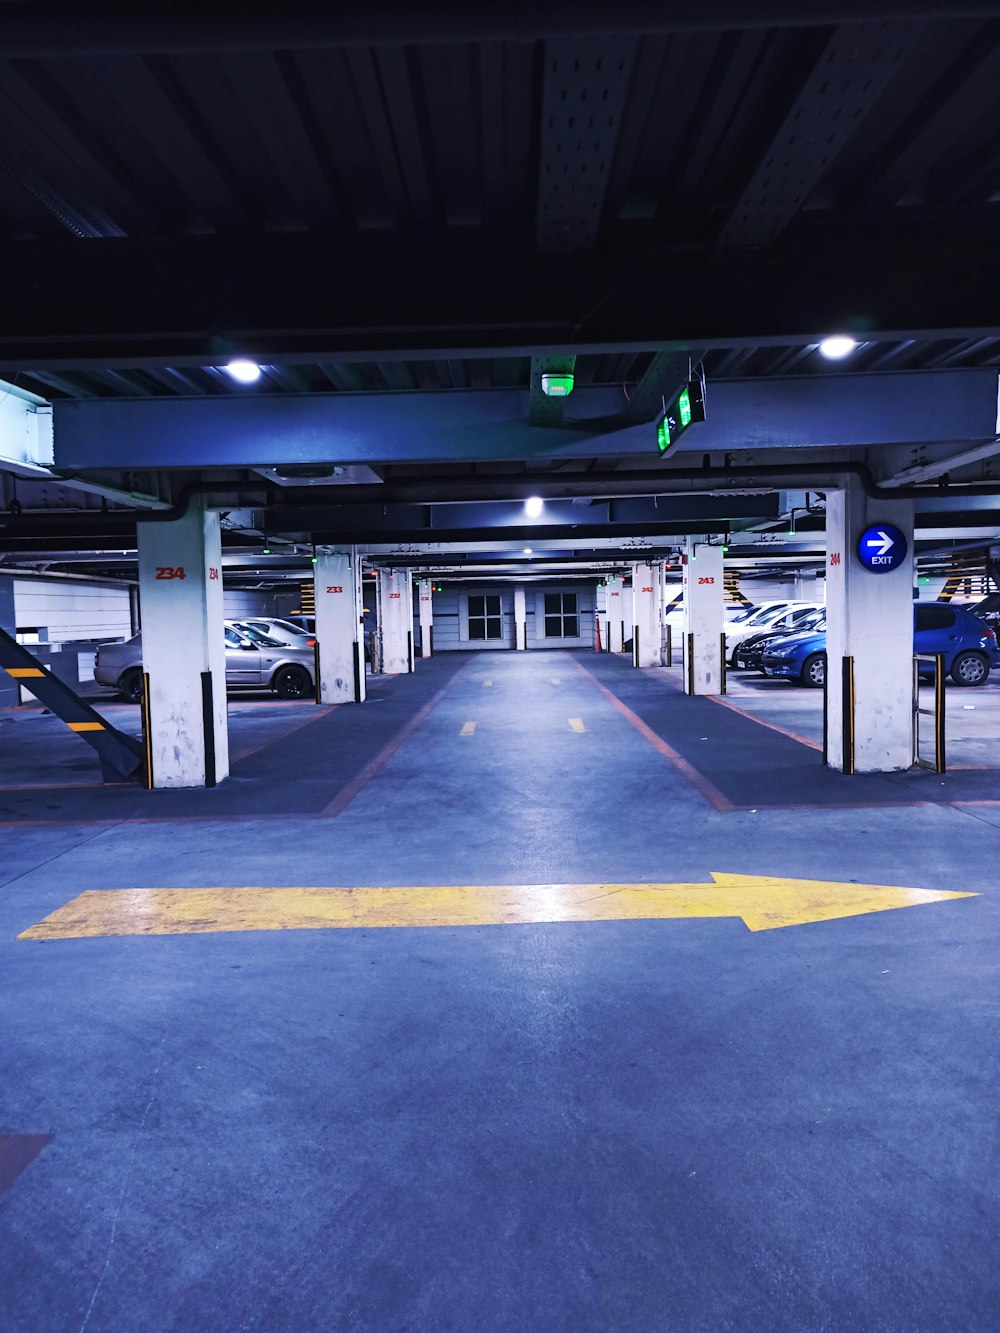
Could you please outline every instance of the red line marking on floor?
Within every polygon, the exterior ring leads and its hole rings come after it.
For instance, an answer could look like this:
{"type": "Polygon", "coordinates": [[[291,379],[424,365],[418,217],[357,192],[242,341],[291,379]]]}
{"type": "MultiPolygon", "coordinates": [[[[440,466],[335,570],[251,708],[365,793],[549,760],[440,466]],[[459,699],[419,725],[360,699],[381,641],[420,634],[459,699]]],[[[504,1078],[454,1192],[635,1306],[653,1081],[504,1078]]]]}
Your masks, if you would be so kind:
{"type": "Polygon", "coordinates": [[[666,742],[621,700],[576,659],[572,659],[575,666],[593,682],[599,690],[630,723],[659,753],[663,755],[703,798],[719,812],[730,812],[736,810],[736,806],[727,798],[706,778],[666,742]]]}
{"type": "Polygon", "coordinates": [[[10,1187],[19,1175],[52,1140],[53,1136],[44,1134],[1,1134],[0,1139],[0,1194],[10,1187]]]}
{"type": "Polygon", "coordinates": [[[270,746],[277,743],[301,729],[328,715],[341,705],[338,704],[318,707],[316,712],[286,728],[279,734],[257,745],[249,747],[230,757],[230,764],[233,765],[270,746]]]}
{"type": "Polygon", "coordinates": [[[784,735],[803,745],[807,746],[815,751],[822,752],[822,745],[777,724],[763,720],[728,700],[717,696],[707,695],[709,700],[738,714],[757,724],[784,735]]]}
{"type": "Polygon", "coordinates": [[[450,686],[465,668],[461,668],[400,730],[393,739],[346,784],[337,795],[320,813],[321,817],[333,818],[340,814],[353,800],[377,772],[381,769],[437,704],[450,686]]]}

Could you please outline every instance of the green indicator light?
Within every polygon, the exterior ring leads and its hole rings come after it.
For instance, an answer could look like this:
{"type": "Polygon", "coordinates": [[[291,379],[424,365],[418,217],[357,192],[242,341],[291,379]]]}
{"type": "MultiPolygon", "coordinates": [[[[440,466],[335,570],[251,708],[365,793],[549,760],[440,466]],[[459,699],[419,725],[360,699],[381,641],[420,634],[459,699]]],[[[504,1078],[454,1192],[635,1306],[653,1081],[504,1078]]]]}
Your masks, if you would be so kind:
{"type": "Polygon", "coordinates": [[[671,440],[669,422],[666,417],[659,423],[657,437],[659,453],[665,453],[670,446],[671,440]]]}
{"type": "Polygon", "coordinates": [[[722,548],[723,555],[729,552],[729,548],[726,544],[722,548]]]}
{"type": "Polygon", "coordinates": [[[689,389],[685,388],[681,393],[678,400],[678,408],[680,420],[680,424],[682,429],[690,424],[692,416],[690,397],[689,389]]]}
{"type": "Polygon", "coordinates": [[[555,396],[562,397],[567,396],[572,392],[574,385],[574,375],[569,373],[544,373],[541,378],[542,392],[547,396],[555,396]]]}

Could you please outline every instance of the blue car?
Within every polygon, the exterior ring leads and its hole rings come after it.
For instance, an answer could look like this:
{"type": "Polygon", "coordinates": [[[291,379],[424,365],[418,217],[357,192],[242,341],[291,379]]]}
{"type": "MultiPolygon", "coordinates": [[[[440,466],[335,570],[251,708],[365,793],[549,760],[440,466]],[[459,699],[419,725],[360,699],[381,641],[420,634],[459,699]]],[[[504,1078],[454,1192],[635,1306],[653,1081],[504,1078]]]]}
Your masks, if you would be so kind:
{"type": "MultiPolygon", "coordinates": [[[[936,603],[915,604],[913,647],[914,654],[944,654],[944,668],[956,684],[962,686],[977,686],[985,683],[992,668],[1000,667],[1000,653],[995,632],[963,607],[936,603]]],[[[825,681],[826,661],[826,632],[814,632],[781,638],[765,645],[761,659],[761,667],[765,675],[784,678],[812,687],[822,687],[825,681]]],[[[920,673],[933,675],[934,667],[928,663],[919,663],[920,673]]]]}

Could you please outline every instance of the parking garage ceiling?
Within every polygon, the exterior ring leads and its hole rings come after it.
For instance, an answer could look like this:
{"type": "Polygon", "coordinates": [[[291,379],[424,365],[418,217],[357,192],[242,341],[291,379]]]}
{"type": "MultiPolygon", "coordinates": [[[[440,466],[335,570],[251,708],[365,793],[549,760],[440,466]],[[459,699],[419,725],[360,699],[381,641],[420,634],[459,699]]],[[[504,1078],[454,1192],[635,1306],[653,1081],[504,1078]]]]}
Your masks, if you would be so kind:
{"type": "MultiPolygon", "coordinates": [[[[76,4],[0,2],[0,377],[54,404],[61,491],[7,468],[0,545],[4,560],[56,557],[125,535],[131,506],[173,503],[190,482],[233,483],[227,498],[253,529],[305,543],[349,536],[421,546],[449,503],[480,507],[448,525],[468,544],[515,520],[499,506],[531,489],[577,506],[557,526],[616,551],[643,537],[667,542],[680,531],[765,532],[780,525],[782,496],[820,489],[806,474],[748,487],[748,473],[806,458],[801,437],[776,427],[766,439],[739,426],[762,396],[822,392],[851,401],[864,384],[942,385],[941,408],[958,419],[1000,366],[1000,278],[995,261],[1000,201],[1000,4],[802,3],[619,3],[282,5],[76,4]],[[294,399],[314,413],[367,412],[376,423],[422,419],[438,445],[420,454],[387,429],[373,458],[330,428],[293,456],[248,450],[225,426],[197,453],[148,461],[158,427],[138,430],[133,452],[60,468],[59,430],[75,408],[150,409],[149,423],[215,411],[228,399],[236,412],[294,399]],[[705,375],[710,418],[674,457],[656,458],[653,425],[666,399],[691,374],[705,375]],[[539,390],[545,370],[572,369],[574,395],[558,404],[539,390]],[[848,362],[824,361],[816,344],[834,330],[858,342],[848,362]],[[237,385],[223,369],[233,355],[252,356],[264,369],[256,385],[237,385]],[[718,491],[716,509],[683,495],[684,489],[718,491]],[[705,457],[703,483],[679,480],[705,457]],[[718,433],[722,402],[736,424],[718,433]]],[[[868,463],[882,479],[925,469],[918,480],[989,528],[989,511],[958,489],[991,487],[996,418],[986,429],[898,439],[873,417],[870,438],[823,439],[816,461],[868,463]]]]}

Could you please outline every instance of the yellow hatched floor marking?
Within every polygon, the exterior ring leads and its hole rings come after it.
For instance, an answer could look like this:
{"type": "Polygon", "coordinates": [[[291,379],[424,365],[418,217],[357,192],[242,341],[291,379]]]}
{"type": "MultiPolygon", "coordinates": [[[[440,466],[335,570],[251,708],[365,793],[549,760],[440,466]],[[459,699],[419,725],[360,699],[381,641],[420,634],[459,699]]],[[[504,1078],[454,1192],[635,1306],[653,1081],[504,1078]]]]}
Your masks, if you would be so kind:
{"type": "Polygon", "coordinates": [[[15,679],[42,678],[44,674],[42,670],[38,668],[5,668],[8,675],[15,679]]]}
{"type": "Polygon", "coordinates": [[[470,736],[474,735],[476,728],[476,721],[468,721],[463,724],[459,734],[461,736],[470,736]]]}
{"type": "Polygon", "coordinates": [[[51,940],[84,937],[338,928],[443,927],[693,918],[740,917],[751,931],[798,925],[978,895],[970,893],[714,873],[710,883],[663,884],[637,883],[390,887],[255,887],[172,889],[160,888],[86,891],[17,937],[22,940],[51,940]]]}
{"type": "Polygon", "coordinates": [[[67,724],[70,730],[77,732],[85,732],[98,731],[106,729],[103,723],[89,722],[71,722],[67,724]]]}
{"type": "Polygon", "coordinates": [[[583,733],[587,730],[581,718],[569,718],[568,720],[570,728],[575,732],[579,733],[583,733]]]}

